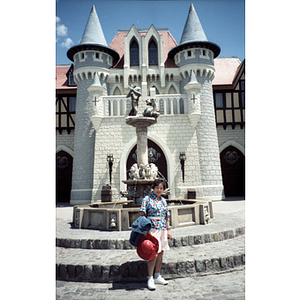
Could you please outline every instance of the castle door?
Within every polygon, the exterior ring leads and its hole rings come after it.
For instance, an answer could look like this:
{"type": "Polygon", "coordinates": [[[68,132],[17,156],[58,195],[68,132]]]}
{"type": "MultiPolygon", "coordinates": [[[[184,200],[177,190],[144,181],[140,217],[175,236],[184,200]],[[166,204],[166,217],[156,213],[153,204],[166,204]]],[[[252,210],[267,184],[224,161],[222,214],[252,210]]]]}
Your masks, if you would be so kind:
{"type": "Polygon", "coordinates": [[[223,150],[220,156],[221,162],[223,182],[225,195],[226,197],[233,196],[245,196],[245,158],[242,152],[232,146],[230,146],[223,150]]]}
{"type": "Polygon", "coordinates": [[[69,202],[70,200],[71,187],[72,177],[72,170],[73,158],[67,153],[63,151],[61,151],[56,154],[56,202],[69,202]]]}
{"type": "MultiPolygon", "coordinates": [[[[160,173],[161,173],[160,177],[162,177],[168,180],[167,171],[167,164],[165,156],[163,152],[159,146],[154,142],[153,141],[148,139],[148,160],[149,164],[153,163],[157,166],[160,173]]],[[[133,164],[137,162],[137,157],[136,152],[137,148],[136,144],[131,151],[127,159],[126,167],[127,173],[127,179],[129,179],[128,175],[128,171],[133,164]]]]}

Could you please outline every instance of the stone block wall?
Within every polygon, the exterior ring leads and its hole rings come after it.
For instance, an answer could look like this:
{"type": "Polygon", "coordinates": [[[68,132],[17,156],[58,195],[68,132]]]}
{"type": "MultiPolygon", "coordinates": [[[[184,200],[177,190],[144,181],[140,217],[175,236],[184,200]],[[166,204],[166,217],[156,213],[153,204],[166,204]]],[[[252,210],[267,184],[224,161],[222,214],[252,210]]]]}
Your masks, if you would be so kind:
{"type": "Polygon", "coordinates": [[[245,145],[245,128],[241,129],[240,126],[236,126],[233,130],[231,126],[227,126],[226,130],[224,130],[222,126],[218,126],[217,129],[218,138],[220,150],[224,150],[223,148],[228,146],[231,145],[237,148],[243,153],[246,154],[244,153],[245,145]]]}
{"type": "MultiPolygon", "coordinates": [[[[148,138],[152,140],[159,145],[167,158],[169,183],[171,190],[171,198],[186,198],[188,188],[196,188],[199,198],[201,195],[201,181],[200,164],[198,156],[198,150],[196,130],[191,126],[188,115],[162,115],[157,119],[157,124],[153,125],[148,128],[148,138]],[[187,157],[185,164],[185,179],[183,183],[182,178],[181,166],[179,158],[180,152],[185,152],[187,157]]],[[[136,143],[136,128],[125,124],[125,117],[104,117],[100,127],[96,134],[95,149],[95,160],[93,186],[93,201],[99,201],[101,198],[101,191],[102,187],[109,182],[109,167],[106,159],[108,154],[113,154],[114,158],[113,168],[112,172],[113,176],[112,181],[113,199],[116,200],[119,196],[119,191],[126,187],[121,183],[126,177],[126,160],[131,150],[136,143]]]]}
{"type": "Polygon", "coordinates": [[[88,108],[90,105],[89,101],[91,100],[87,89],[92,83],[92,79],[87,79],[78,82],[77,87],[76,118],[76,127],[74,139],[74,149],[73,166],[72,183],[71,200],[75,205],[77,201],[83,201],[88,202],[91,198],[91,193],[93,185],[93,176],[94,154],[94,143],[95,137],[90,118],[90,114],[88,108]]]}
{"type": "Polygon", "coordinates": [[[74,151],[74,130],[71,131],[69,135],[66,130],[63,130],[61,134],[60,134],[57,129],[56,134],[56,149],[60,149],[61,148],[66,147],[71,150],[74,151]]]}
{"type": "Polygon", "coordinates": [[[200,92],[201,106],[201,112],[200,119],[197,126],[197,135],[199,156],[201,169],[200,170],[202,176],[203,194],[204,199],[211,200],[221,200],[224,196],[220,161],[218,140],[216,128],[212,88],[211,80],[207,78],[200,78],[198,83],[202,84],[202,88],[200,92]]]}

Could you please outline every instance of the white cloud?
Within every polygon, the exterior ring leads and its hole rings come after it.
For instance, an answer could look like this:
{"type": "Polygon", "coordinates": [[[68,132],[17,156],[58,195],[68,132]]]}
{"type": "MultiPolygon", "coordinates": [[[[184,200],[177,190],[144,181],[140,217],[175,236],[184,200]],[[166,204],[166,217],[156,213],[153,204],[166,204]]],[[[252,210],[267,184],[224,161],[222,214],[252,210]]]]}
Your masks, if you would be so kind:
{"type": "Polygon", "coordinates": [[[64,42],[62,43],[61,44],[62,47],[70,48],[72,44],[73,45],[74,44],[71,38],[66,38],[64,42]]]}
{"type": "Polygon", "coordinates": [[[68,35],[68,28],[63,24],[61,22],[60,18],[56,16],[56,29],[57,35],[56,42],[58,43],[60,39],[60,37],[64,37],[64,41],[60,43],[60,45],[61,47],[70,48],[74,43],[71,38],[67,37],[68,35]]]}
{"type": "Polygon", "coordinates": [[[59,24],[59,26],[58,24],[56,28],[57,32],[57,35],[60,36],[67,36],[68,30],[68,29],[65,25],[61,24],[59,24]]]}

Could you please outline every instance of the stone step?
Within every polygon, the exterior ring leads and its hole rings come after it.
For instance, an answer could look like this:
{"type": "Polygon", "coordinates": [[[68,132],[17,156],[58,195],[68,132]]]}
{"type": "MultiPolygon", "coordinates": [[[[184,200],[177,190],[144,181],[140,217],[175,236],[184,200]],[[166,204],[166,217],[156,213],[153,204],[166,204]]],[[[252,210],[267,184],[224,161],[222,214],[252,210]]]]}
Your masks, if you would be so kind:
{"type": "MultiPolygon", "coordinates": [[[[205,233],[198,234],[194,231],[199,232],[204,226],[199,225],[197,226],[193,226],[194,228],[189,227],[185,227],[184,231],[177,230],[172,231],[172,239],[169,240],[169,247],[176,247],[189,246],[207,243],[217,242],[237,237],[245,234],[245,225],[234,229],[223,230],[218,232],[210,232],[206,229],[205,233]],[[185,234],[190,230],[190,235],[185,234]]],[[[110,249],[125,250],[136,249],[129,242],[130,235],[130,231],[126,232],[126,237],[124,240],[124,235],[120,237],[117,233],[111,232],[109,236],[105,235],[101,239],[101,234],[94,234],[99,236],[99,238],[56,238],[56,246],[59,247],[70,248],[93,249],[110,249]]]]}
{"type": "MultiPolygon", "coordinates": [[[[142,260],[133,249],[124,250],[120,249],[109,249],[105,250],[56,247],[56,275],[59,280],[96,282],[145,282],[147,277],[147,261],[142,260]]],[[[245,235],[240,235],[238,237],[217,242],[194,245],[182,247],[172,247],[169,251],[165,251],[161,273],[166,279],[170,279],[182,277],[198,276],[234,270],[236,268],[245,264],[245,235]]]]}

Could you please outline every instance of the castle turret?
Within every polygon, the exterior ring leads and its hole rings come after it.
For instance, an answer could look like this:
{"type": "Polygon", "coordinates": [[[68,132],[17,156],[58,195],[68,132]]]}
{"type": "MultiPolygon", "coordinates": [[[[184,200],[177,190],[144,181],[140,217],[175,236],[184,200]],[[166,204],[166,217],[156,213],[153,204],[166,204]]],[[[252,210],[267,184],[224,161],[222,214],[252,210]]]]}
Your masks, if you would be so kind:
{"type": "Polygon", "coordinates": [[[216,126],[212,85],[212,80],[214,77],[214,59],[220,54],[220,47],[212,42],[208,41],[196,12],[192,3],[190,8],[181,39],[180,44],[172,49],[168,54],[169,58],[174,58],[175,64],[179,67],[179,71],[182,79],[180,83],[180,92],[187,95],[188,109],[188,113],[191,124],[196,130],[199,156],[202,194],[200,197],[204,199],[219,200],[224,199],[224,192],[220,162],[219,149],[216,126]]]}
{"type": "Polygon", "coordinates": [[[200,95],[201,85],[197,80],[195,74],[193,70],[191,70],[190,75],[189,82],[183,87],[186,91],[187,95],[187,99],[191,99],[188,102],[188,115],[192,126],[194,129],[199,120],[201,112],[200,103],[199,98],[200,100],[200,95]]]}
{"type": "Polygon", "coordinates": [[[89,16],[85,30],[80,43],[70,48],[67,53],[68,58],[74,62],[74,79],[77,86],[76,113],[76,122],[74,142],[73,172],[72,179],[71,204],[77,204],[90,203],[92,198],[93,179],[94,157],[95,132],[101,121],[101,114],[103,114],[103,109],[100,102],[100,97],[107,95],[107,79],[109,75],[109,70],[119,59],[119,54],[114,50],[108,47],[102,29],[101,25],[94,6],[93,6],[89,16]]]}

